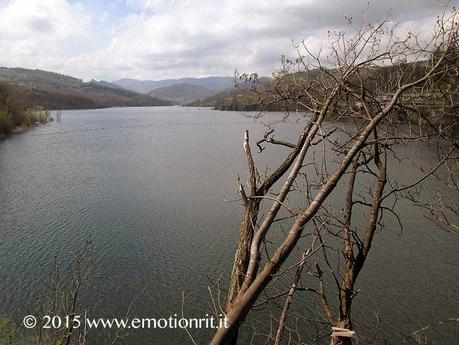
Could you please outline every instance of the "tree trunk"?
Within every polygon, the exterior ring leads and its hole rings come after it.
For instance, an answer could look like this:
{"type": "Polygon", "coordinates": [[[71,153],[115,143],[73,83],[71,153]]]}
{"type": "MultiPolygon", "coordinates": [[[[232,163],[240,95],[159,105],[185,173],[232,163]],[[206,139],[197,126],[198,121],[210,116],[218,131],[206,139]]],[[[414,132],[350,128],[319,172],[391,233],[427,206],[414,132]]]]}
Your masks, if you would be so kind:
{"type": "MultiPolygon", "coordinates": [[[[240,230],[240,237],[235,256],[228,293],[227,298],[226,311],[230,310],[241,288],[247,269],[250,257],[250,249],[252,241],[254,229],[252,224],[256,224],[259,207],[259,200],[248,200],[248,204],[246,207],[243,221],[240,230]]],[[[236,329],[228,345],[235,345],[237,342],[238,330],[236,329]]]]}
{"type": "Polygon", "coordinates": [[[344,320],[337,322],[337,326],[332,328],[333,330],[331,338],[331,345],[351,345],[353,344],[352,339],[355,333],[352,329],[351,319],[346,319],[344,320]]]}
{"type": "Polygon", "coordinates": [[[227,299],[227,310],[230,309],[242,285],[249,261],[250,257],[250,249],[252,241],[254,229],[252,225],[256,223],[259,207],[259,201],[249,200],[249,204],[246,208],[243,222],[242,222],[240,230],[240,237],[235,256],[227,299]]]}
{"type": "Polygon", "coordinates": [[[332,337],[331,341],[331,345],[352,345],[352,338],[350,337],[332,337]]]}

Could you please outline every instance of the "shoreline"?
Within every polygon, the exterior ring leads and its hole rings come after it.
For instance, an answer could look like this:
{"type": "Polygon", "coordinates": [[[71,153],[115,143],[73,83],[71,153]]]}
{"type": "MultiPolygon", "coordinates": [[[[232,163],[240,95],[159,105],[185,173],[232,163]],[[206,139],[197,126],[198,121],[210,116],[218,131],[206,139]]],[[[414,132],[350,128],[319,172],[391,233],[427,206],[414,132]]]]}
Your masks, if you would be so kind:
{"type": "Polygon", "coordinates": [[[54,119],[52,119],[45,123],[39,123],[39,122],[31,126],[17,126],[12,129],[10,133],[6,134],[0,133],[0,143],[10,137],[16,135],[25,133],[29,131],[30,130],[34,129],[34,128],[42,125],[46,125],[46,124],[54,121],[54,119]]]}

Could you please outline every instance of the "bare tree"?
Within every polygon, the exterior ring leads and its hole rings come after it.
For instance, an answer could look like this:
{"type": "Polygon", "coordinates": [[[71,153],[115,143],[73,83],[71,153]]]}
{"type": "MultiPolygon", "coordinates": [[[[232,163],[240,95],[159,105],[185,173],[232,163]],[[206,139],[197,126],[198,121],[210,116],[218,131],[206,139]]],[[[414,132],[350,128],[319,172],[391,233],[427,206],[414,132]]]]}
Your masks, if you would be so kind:
{"type": "MultiPolygon", "coordinates": [[[[304,43],[298,47],[298,56],[294,61],[285,59],[283,68],[272,83],[275,96],[269,96],[269,102],[281,102],[306,114],[304,127],[295,143],[274,139],[274,130],[270,129],[257,144],[261,151],[268,145],[280,145],[292,149],[287,157],[271,174],[262,179],[255,166],[248,131],[245,132],[243,145],[248,167],[248,180],[246,189],[238,177],[238,189],[245,210],[228,293],[226,312],[230,327],[217,330],[211,344],[228,344],[236,342],[239,327],[259,297],[273,280],[283,273],[280,269],[305,233],[314,234],[320,242],[321,262],[316,264],[313,272],[319,284],[317,289],[309,289],[319,296],[327,321],[331,326],[332,344],[351,344],[355,331],[352,326],[351,307],[356,293],[355,284],[370,251],[375,233],[383,226],[386,215],[399,220],[396,205],[400,199],[414,201],[417,205],[431,209],[433,218],[451,228],[456,226],[451,220],[457,218],[457,209],[446,203],[441,209],[433,208],[433,199],[425,198],[421,188],[427,179],[436,178],[457,194],[457,157],[458,143],[453,134],[457,127],[458,19],[456,9],[440,17],[430,38],[423,38],[409,32],[405,37],[398,37],[394,28],[384,21],[378,25],[367,24],[349,38],[348,30],[331,34],[329,54],[322,58],[323,52],[313,53],[304,43]],[[437,163],[428,169],[417,168],[416,179],[408,182],[397,181],[397,176],[390,174],[392,162],[397,161],[399,146],[418,142],[433,143],[438,152],[437,163]],[[290,227],[285,236],[264,258],[266,237],[280,218],[290,227]],[[338,296],[338,305],[335,309],[329,301],[323,276],[331,273],[338,296]],[[330,195],[343,189],[347,199],[341,211],[332,210],[327,205],[330,195]],[[287,201],[294,192],[300,193],[304,204],[299,212],[292,211],[287,201]],[[359,214],[366,213],[366,226],[355,228],[353,211],[359,207],[359,214]],[[338,266],[332,264],[329,256],[335,254],[345,258],[338,266]],[[357,186],[357,180],[367,186],[366,195],[357,186]],[[326,154],[334,154],[333,164],[327,164],[326,154]],[[340,250],[331,250],[327,243],[339,244],[340,250]],[[280,209],[286,210],[288,217],[281,217],[280,209]],[[333,126],[326,123],[333,118],[333,126]],[[306,169],[312,165],[314,173],[306,169]]],[[[280,345],[288,309],[298,285],[305,261],[309,257],[310,251],[298,263],[295,277],[281,314],[276,343],[280,345]]]]}

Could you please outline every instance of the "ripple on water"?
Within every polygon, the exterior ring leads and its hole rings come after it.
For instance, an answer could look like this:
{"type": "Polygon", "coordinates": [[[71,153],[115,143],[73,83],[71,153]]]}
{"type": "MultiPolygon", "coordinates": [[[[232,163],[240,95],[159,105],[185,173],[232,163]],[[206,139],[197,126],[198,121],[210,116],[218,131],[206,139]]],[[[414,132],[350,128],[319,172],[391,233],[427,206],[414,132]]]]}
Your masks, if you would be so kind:
{"type": "MultiPolygon", "coordinates": [[[[61,120],[0,142],[0,314],[14,315],[30,308],[50,270],[55,255],[67,265],[72,253],[81,249],[86,241],[92,241],[99,271],[104,278],[100,280],[92,312],[101,315],[123,315],[132,299],[141,291],[146,291],[135,307],[138,316],[166,316],[180,311],[182,291],[191,292],[186,308],[189,315],[200,316],[207,311],[209,278],[215,279],[221,275],[224,283],[232,262],[241,219],[241,207],[236,203],[225,203],[224,198],[233,199],[235,192],[234,177],[247,171],[241,146],[242,131],[249,129],[253,138],[264,135],[264,127],[238,113],[171,107],[167,108],[126,108],[83,111],[63,111],[61,120]]],[[[457,255],[458,239],[448,233],[433,231],[416,210],[409,210],[404,235],[399,236],[395,223],[377,237],[368,264],[362,274],[359,286],[363,289],[355,303],[355,323],[362,329],[375,330],[376,312],[389,342],[397,342],[402,334],[454,315],[459,310],[457,277],[459,273],[457,255]]],[[[309,295],[303,295],[295,300],[295,308],[317,319],[318,306],[309,295]]],[[[261,167],[280,161],[286,151],[279,150],[255,156],[261,167]]],[[[293,122],[278,125],[285,139],[298,133],[298,127],[293,122]]],[[[160,344],[176,344],[176,333],[154,333],[160,344]]],[[[144,343],[152,334],[138,333],[129,344],[144,343]]],[[[250,321],[266,320],[266,314],[259,312],[250,321]]],[[[249,326],[242,336],[249,337],[251,330],[249,326]]],[[[277,114],[270,114],[264,121],[276,118],[277,114]]],[[[423,150],[421,157],[428,160],[429,155],[423,150]]],[[[444,344],[452,343],[447,333],[444,344]]],[[[400,175],[410,170],[399,169],[400,175]]]]}

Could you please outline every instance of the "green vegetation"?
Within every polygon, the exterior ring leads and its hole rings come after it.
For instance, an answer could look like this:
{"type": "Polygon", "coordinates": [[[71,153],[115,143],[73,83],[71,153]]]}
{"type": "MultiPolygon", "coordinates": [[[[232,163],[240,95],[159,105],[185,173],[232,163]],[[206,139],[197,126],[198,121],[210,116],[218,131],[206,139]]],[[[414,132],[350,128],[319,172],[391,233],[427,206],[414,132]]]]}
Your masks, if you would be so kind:
{"type": "Polygon", "coordinates": [[[0,139],[3,139],[5,136],[7,134],[12,130],[13,126],[13,122],[10,116],[6,110],[7,109],[1,108],[0,109],[0,139]]]}
{"type": "Polygon", "coordinates": [[[37,124],[44,124],[52,120],[47,110],[42,106],[35,104],[33,98],[26,92],[22,88],[1,83],[0,84],[0,139],[4,138],[11,133],[22,131],[37,124]]]}
{"type": "Polygon", "coordinates": [[[36,106],[31,108],[30,109],[29,107],[25,113],[25,122],[24,124],[29,127],[34,125],[38,123],[40,124],[44,124],[48,122],[48,121],[52,121],[52,117],[50,117],[49,113],[50,112],[46,110],[41,106],[36,106]]]}

